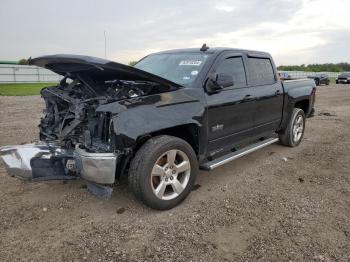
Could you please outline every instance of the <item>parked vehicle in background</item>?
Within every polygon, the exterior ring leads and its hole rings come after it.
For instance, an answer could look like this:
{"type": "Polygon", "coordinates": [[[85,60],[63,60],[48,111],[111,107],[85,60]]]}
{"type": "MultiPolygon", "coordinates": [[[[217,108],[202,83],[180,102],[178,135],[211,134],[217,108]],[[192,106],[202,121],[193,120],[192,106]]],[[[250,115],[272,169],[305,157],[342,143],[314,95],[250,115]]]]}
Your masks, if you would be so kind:
{"type": "Polygon", "coordinates": [[[49,180],[86,179],[91,188],[109,189],[123,174],[127,175],[130,188],[136,197],[150,207],[157,209],[169,209],[182,202],[191,191],[199,169],[211,170],[247,154],[278,141],[283,145],[294,147],[300,144],[304,135],[306,117],[313,115],[316,87],[314,81],[309,79],[281,81],[278,77],[275,65],[269,53],[227,48],[209,48],[204,45],[201,49],[197,48],[167,51],[149,55],[141,60],[133,67],[98,58],[70,55],[57,55],[40,57],[30,60],[30,64],[47,68],[64,77],[58,85],[45,88],[40,92],[46,104],[45,116],[39,124],[41,144],[33,144],[3,147],[0,151],[9,174],[37,181],[49,180]]]}
{"type": "Polygon", "coordinates": [[[350,72],[345,72],[347,73],[343,73],[338,76],[336,80],[336,84],[345,84],[350,83],[350,72]]]}
{"type": "Polygon", "coordinates": [[[278,72],[278,74],[281,80],[292,80],[292,79],[291,75],[287,72],[278,72]]]}
{"type": "Polygon", "coordinates": [[[316,74],[308,76],[309,79],[314,79],[316,85],[318,86],[323,84],[328,85],[329,85],[330,81],[330,80],[327,74],[316,74]]]}

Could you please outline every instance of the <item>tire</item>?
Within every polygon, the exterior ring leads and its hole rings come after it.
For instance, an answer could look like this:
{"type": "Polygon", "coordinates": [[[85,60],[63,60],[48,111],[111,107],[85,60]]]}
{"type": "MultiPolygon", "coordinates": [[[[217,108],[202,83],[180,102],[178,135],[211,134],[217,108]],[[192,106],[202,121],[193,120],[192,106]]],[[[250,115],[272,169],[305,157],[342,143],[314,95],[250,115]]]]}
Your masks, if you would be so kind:
{"type": "Polygon", "coordinates": [[[287,146],[294,147],[299,145],[304,135],[305,129],[305,115],[303,110],[298,108],[294,108],[293,111],[292,115],[288,124],[284,132],[280,134],[279,135],[280,143],[287,146]]]}
{"type": "Polygon", "coordinates": [[[195,181],[198,170],[198,162],[193,148],[185,141],[179,138],[171,136],[159,136],[150,139],[137,151],[130,165],[128,180],[130,190],[133,192],[136,198],[151,208],[159,210],[166,210],[175,207],[185,199],[191,191],[195,181]]]}
{"type": "Polygon", "coordinates": [[[320,82],[317,78],[315,81],[316,86],[319,86],[320,84],[320,82]]]}

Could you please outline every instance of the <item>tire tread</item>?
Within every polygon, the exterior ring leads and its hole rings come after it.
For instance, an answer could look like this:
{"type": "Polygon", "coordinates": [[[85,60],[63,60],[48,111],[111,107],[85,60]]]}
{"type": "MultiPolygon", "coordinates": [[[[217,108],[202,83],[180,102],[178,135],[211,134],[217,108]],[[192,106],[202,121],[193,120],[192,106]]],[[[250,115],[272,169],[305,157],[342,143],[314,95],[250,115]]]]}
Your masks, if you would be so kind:
{"type": "MultiPolygon", "coordinates": [[[[143,144],[136,153],[134,157],[131,162],[129,171],[128,180],[129,188],[133,193],[137,199],[152,208],[162,210],[169,209],[180,203],[187,195],[189,192],[187,193],[177,201],[171,201],[176,204],[168,206],[165,204],[161,204],[150,201],[146,191],[144,183],[143,183],[145,174],[143,170],[147,170],[148,166],[152,161],[155,152],[160,149],[175,144],[180,144],[184,146],[190,153],[189,159],[196,160],[196,156],[191,146],[185,141],[179,138],[166,135],[161,136],[152,137],[143,144]]],[[[194,165],[194,172],[191,171],[191,177],[190,181],[194,181],[198,168],[198,163],[191,161],[191,166],[194,165]]],[[[189,183],[189,187],[194,186],[189,183]]]]}
{"type": "Polygon", "coordinates": [[[293,124],[297,115],[302,114],[302,115],[304,119],[304,133],[305,131],[305,115],[303,110],[299,108],[294,108],[293,111],[292,115],[288,124],[286,128],[283,132],[279,134],[280,143],[283,145],[291,147],[293,147],[297,146],[300,142],[303,139],[301,138],[299,142],[299,143],[295,144],[293,140],[292,133],[293,124]]]}

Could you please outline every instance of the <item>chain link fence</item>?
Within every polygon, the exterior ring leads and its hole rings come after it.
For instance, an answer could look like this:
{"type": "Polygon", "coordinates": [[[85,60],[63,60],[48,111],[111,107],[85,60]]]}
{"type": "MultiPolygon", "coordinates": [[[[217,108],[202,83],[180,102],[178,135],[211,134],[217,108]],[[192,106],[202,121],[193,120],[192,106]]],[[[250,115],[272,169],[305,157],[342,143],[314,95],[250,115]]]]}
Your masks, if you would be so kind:
{"type": "Polygon", "coordinates": [[[279,71],[285,73],[286,73],[292,78],[308,78],[306,77],[311,75],[318,74],[324,74],[328,75],[328,77],[332,78],[336,78],[343,72],[316,72],[298,71],[279,71]]]}
{"type": "Polygon", "coordinates": [[[63,77],[51,71],[40,67],[24,65],[0,65],[0,83],[29,83],[52,82],[59,82],[63,77]]]}

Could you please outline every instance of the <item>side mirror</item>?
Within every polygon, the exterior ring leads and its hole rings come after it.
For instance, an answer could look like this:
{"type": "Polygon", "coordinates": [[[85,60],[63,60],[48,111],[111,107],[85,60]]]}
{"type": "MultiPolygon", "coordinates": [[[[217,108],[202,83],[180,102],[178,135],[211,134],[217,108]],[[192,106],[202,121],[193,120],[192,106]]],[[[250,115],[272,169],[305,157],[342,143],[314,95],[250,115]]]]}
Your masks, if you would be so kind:
{"type": "Polygon", "coordinates": [[[215,93],[224,88],[229,87],[234,85],[233,77],[231,75],[223,74],[214,74],[211,78],[210,76],[207,82],[206,87],[207,92],[211,93],[215,93]]]}
{"type": "Polygon", "coordinates": [[[231,75],[221,74],[217,74],[217,78],[216,80],[217,84],[223,88],[229,87],[234,85],[233,77],[231,75]]]}

